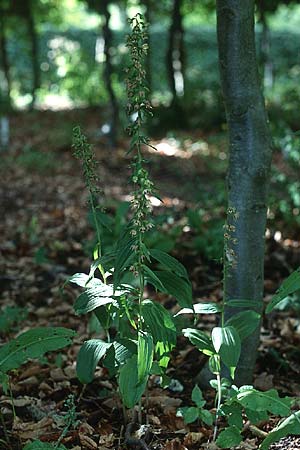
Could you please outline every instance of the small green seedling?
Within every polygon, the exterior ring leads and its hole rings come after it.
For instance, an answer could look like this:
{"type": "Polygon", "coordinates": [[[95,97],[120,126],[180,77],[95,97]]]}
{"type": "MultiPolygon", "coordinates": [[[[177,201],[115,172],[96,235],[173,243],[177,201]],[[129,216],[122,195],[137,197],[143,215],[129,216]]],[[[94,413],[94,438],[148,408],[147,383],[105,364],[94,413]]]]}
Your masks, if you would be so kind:
{"type": "Polygon", "coordinates": [[[203,398],[202,392],[201,391],[197,384],[193,389],[192,394],[192,400],[197,406],[179,408],[177,412],[177,416],[183,417],[185,423],[187,424],[195,422],[197,420],[199,420],[210,426],[213,424],[213,415],[206,409],[204,409],[206,402],[203,398]]]}

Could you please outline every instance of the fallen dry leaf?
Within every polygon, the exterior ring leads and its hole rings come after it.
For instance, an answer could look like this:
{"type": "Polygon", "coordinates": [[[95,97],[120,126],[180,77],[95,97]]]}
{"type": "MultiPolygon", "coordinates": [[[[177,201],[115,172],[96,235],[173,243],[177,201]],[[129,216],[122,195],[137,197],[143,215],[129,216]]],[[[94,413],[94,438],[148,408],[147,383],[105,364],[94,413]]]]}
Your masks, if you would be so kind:
{"type": "Polygon", "coordinates": [[[255,438],[253,439],[246,439],[242,444],[237,447],[236,446],[236,450],[256,450],[258,447],[257,443],[257,439],[255,438]]]}
{"type": "Polygon", "coordinates": [[[99,445],[105,446],[107,448],[111,448],[113,447],[115,438],[113,433],[109,434],[100,436],[99,443],[99,445]]]}
{"type": "Polygon", "coordinates": [[[164,450],[188,450],[187,447],[186,447],[182,444],[178,438],[174,439],[170,441],[167,441],[165,446],[164,447],[163,446],[164,450]]]}
{"type": "Polygon", "coordinates": [[[79,435],[80,442],[83,447],[88,449],[91,450],[97,450],[98,448],[98,446],[94,440],[82,433],[77,434],[79,435]]]}
{"type": "Polygon", "coordinates": [[[150,396],[148,400],[149,406],[151,407],[155,407],[159,406],[164,412],[165,413],[169,413],[174,412],[176,413],[178,407],[181,405],[182,401],[181,399],[166,396],[159,395],[161,396],[150,396]]]}
{"type": "Polygon", "coordinates": [[[13,432],[23,441],[37,439],[44,434],[51,432],[53,427],[53,422],[52,418],[46,417],[37,422],[24,422],[17,417],[13,424],[13,432]]]}
{"type": "Polygon", "coordinates": [[[256,388],[260,390],[265,391],[266,391],[273,388],[274,387],[273,382],[274,375],[268,374],[265,371],[257,376],[254,382],[255,389],[256,388]]]}
{"type": "Polygon", "coordinates": [[[188,432],[184,439],[184,444],[187,446],[196,445],[194,444],[199,444],[202,440],[204,436],[204,434],[200,432],[188,432]]]}

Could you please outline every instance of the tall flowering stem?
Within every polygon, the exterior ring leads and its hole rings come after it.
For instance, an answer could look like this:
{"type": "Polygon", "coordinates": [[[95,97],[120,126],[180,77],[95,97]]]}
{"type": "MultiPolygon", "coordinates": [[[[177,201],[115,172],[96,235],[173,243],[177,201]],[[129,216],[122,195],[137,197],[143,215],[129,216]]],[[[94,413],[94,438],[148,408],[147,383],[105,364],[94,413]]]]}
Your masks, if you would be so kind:
{"type": "Polygon", "coordinates": [[[143,127],[148,116],[152,116],[151,105],[148,99],[148,90],[146,81],[145,62],[145,58],[147,54],[148,48],[147,26],[142,15],[138,14],[129,21],[132,30],[131,33],[127,38],[127,46],[130,52],[131,62],[127,70],[127,96],[128,100],[127,109],[127,113],[133,120],[128,127],[128,132],[131,137],[130,149],[129,152],[133,155],[132,172],[132,181],[134,185],[134,195],[132,201],[132,208],[133,214],[130,233],[134,241],[132,248],[136,255],[134,262],[131,269],[139,279],[140,288],[139,303],[142,302],[145,282],[144,263],[148,256],[148,252],[144,242],[144,235],[153,225],[150,218],[152,208],[149,197],[154,193],[154,186],[145,167],[146,163],[142,153],[142,145],[150,145],[148,137],[143,132],[143,127]]]}
{"type": "MultiPolygon", "coordinates": [[[[73,142],[72,146],[74,149],[74,156],[81,161],[82,165],[84,179],[89,192],[89,202],[95,226],[97,238],[97,243],[94,252],[94,259],[100,258],[101,254],[102,241],[101,234],[101,229],[97,217],[97,213],[96,198],[99,194],[101,192],[99,188],[99,177],[97,174],[97,162],[91,144],[88,143],[86,137],[83,135],[79,126],[76,126],[73,131],[73,142]]],[[[106,282],[106,277],[104,269],[100,264],[98,267],[104,282],[106,282]]]]}

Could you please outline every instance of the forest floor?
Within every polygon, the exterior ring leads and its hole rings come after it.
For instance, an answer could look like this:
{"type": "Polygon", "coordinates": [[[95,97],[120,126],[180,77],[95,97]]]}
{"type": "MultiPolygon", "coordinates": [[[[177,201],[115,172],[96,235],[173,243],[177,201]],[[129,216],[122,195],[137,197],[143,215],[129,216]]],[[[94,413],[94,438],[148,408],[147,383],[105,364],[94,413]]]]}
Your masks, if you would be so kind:
{"type": "MultiPolygon", "coordinates": [[[[73,158],[70,144],[73,126],[79,123],[92,141],[99,163],[99,170],[107,211],[113,214],[121,201],[130,201],[128,141],[124,140],[113,150],[97,132],[100,112],[96,110],[80,111],[18,113],[11,118],[11,144],[9,150],[1,155],[0,180],[0,208],[1,213],[0,234],[0,273],[1,291],[0,344],[6,343],[12,337],[35,326],[61,326],[73,329],[77,333],[72,346],[62,352],[48,355],[41,361],[31,361],[11,374],[11,390],[13,399],[0,391],[0,405],[6,426],[6,437],[2,426],[0,439],[9,439],[7,449],[21,450],[26,441],[38,438],[46,442],[55,442],[61,434],[64,423],[62,418],[66,410],[64,403],[70,394],[74,396],[79,424],[68,432],[62,442],[68,449],[122,449],[124,441],[124,423],[122,409],[116,394],[116,385],[103,368],[97,369],[94,382],[84,389],[76,377],[75,362],[77,353],[83,341],[94,335],[92,324],[75,315],[72,306],[76,297],[77,290],[68,286],[62,293],[62,285],[71,274],[89,271],[90,259],[87,253],[94,233],[87,220],[87,198],[79,162],[73,158]],[[16,307],[15,318],[8,314],[10,307],[16,307]]],[[[153,140],[159,151],[149,154],[149,168],[164,204],[154,206],[158,227],[157,241],[163,241],[177,258],[186,265],[193,285],[195,302],[201,299],[220,300],[222,296],[221,263],[215,257],[214,238],[208,255],[201,240],[197,242],[197,231],[191,227],[187,219],[191,211],[202,208],[206,233],[215,219],[224,220],[224,176],[226,165],[226,140],[223,135],[181,132],[175,136],[170,134],[153,140]]],[[[173,352],[168,375],[178,381],[175,389],[162,389],[151,378],[148,395],[148,420],[150,424],[149,449],[192,450],[203,448],[212,437],[212,431],[199,424],[185,425],[182,418],[176,416],[177,407],[191,405],[191,392],[195,384],[195,378],[206,362],[205,357],[189,344],[185,338],[179,337],[177,349],[173,352]]],[[[274,387],[283,395],[300,396],[300,309],[275,312],[264,320],[254,383],[257,388],[267,390],[274,387]]],[[[266,257],[265,302],[269,301],[282,280],[294,269],[300,265],[300,230],[291,224],[287,228],[282,221],[268,232],[266,257]]],[[[240,449],[257,449],[260,440],[248,430],[244,434],[245,440],[240,449]]],[[[300,449],[299,441],[295,437],[271,448],[300,449]]],[[[201,316],[201,329],[210,329],[217,321],[214,315],[201,316]]],[[[159,294],[160,301],[174,313],[177,307],[167,296],[159,294]]],[[[260,427],[265,431],[271,430],[280,419],[275,417],[260,427]]],[[[212,389],[204,392],[209,407],[214,408],[212,389]]]]}

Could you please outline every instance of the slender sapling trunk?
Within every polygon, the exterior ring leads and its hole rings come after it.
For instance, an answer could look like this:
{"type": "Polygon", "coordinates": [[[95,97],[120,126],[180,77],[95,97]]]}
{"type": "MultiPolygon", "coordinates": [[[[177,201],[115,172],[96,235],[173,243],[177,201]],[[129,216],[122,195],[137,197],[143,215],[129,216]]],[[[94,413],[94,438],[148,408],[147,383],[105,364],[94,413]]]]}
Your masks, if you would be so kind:
{"type": "MultiPolygon", "coordinates": [[[[254,0],[217,0],[217,26],[220,72],[227,117],[229,136],[229,162],[227,183],[228,187],[228,207],[227,228],[225,233],[226,249],[224,284],[224,295],[225,301],[229,299],[241,299],[253,300],[253,309],[261,313],[262,308],[264,277],[264,256],[268,190],[272,150],[267,118],[259,81],[255,45],[254,20],[254,0]]],[[[236,374],[235,383],[239,385],[251,383],[260,333],[259,326],[256,331],[242,342],[242,351],[236,374]]],[[[225,320],[241,310],[225,308],[225,320]]]]}

